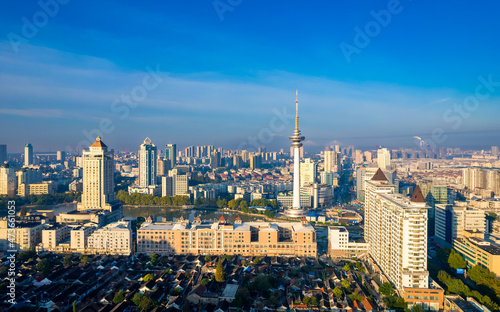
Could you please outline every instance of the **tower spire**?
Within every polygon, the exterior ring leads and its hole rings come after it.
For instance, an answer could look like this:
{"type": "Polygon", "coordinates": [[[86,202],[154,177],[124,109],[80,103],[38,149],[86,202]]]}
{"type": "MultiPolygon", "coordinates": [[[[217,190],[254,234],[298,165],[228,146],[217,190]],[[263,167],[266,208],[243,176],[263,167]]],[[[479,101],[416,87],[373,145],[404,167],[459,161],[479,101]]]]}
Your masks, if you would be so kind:
{"type": "Polygon", "coordinates": [[[298,132],[299,130],[299,126],[298,128],[299,123],[298,108],[298,88],[296,91],[296,109],[295,126],[295,132],[298,132]]]}

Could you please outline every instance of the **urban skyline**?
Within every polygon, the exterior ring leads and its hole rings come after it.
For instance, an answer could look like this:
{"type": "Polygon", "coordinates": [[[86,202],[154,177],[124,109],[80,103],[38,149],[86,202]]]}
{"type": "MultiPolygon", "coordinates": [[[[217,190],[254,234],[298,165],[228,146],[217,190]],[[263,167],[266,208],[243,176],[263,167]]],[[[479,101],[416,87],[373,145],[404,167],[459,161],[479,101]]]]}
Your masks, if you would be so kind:
{"type": "Polygon", "coordinates": [[[414,146],[413,135],[428,140],[435,132],[444,137],[435,144],[441,146],[483,149],[500,141],[500,132],[495,117],[499,114],[498,97],[499,66],[495,59],[500,47],[494,39],[497,19],[491,14],[499,5],[491,1],[484,5],[454,3],[454,14],[441,18],[449,7],[442,3],[399,2],[389,11],[389,3],[325,4],[241,3],[222,12],[211,3],[190,6],[174,3],[159,3],[153,8],[135,3],[115,7],[111,1],[101,5],[103,10],[96,10],[96,24],[82,17],[89,12],[85,5],[74,2],[59,5],[57,11],[44,23],[33,23],[32,17],[44,9],[37,4],[23,5],[10,2],[1,14],[0,24],[6,35],[0,45],[2,120],[0,131],[12,134],[2,139],[12,152],[20,152],[23,143],[30,142],[41,151],[77,149],[79,142],[101,134],[118,150],[135,150],[136,143],[148,137],[157,142],[192,145],[209,144],[235,149],[250,136],[256,137],[263,129],[269,129],[273,118],[280,118],[265,145],[268,149],[285,148],[287,135],[293,127],[292,92],[299,88],[304,108],[302,129],[309,134],[304,146],[314,150],[335,140],[345,145],[355,145],[363,148],[381,145],[391,148],[414,146]],[[123,15],[137,17],[124,26],[120,21],[123,15]],[[424,11],[428,18],[425,24],[416,22],[424,11]],[[36,33],[29,37],[25,36],[30,24],[36,33]],[[258,25],[247,27],[256,16],[260,17],[258,25]],[[315,19],[302,13],[314,9],[315,19]],[[259,35],[265,30],[270,32],[269,37],[259,35]],[[110,133],[96,132],[103,127],[110,133]]]}

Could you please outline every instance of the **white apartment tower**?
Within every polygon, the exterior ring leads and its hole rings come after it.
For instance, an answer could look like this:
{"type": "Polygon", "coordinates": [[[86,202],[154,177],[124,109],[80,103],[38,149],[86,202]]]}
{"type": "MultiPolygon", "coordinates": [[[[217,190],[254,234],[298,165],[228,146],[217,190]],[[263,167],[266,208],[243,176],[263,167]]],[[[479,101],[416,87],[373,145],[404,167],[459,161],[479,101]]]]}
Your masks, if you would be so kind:
{"type": "Polygon", "coordinates": [[[78,204],[78,210],[97,209],[101,209],[112,210],[110,203],[115,202],[114,183],[114,150],[108,151],[108,147],[103,143],[98,135],[95,142],[90,146],[89,150],[84,149],[82,152],[83,164],[83,190],[81,198],[82,202],[78,204]]]}
{"type": "Polygon", "coordinates": [[[390,167],[391,153],[387,148],[379,148],[377,152],[377,159],[378,167],[385,171],[386,170],[390,167]]]}
{"type": "Polygon", "coordinates": [[[16,174],[13,168],[6,162],[0,165],[0,195],[14,196],[15,195],[16,187],[16,174]]]}
{"type": "Polygon", "coordinates": [[[146,187],[156,185],[156,167],[157,147],[153,144],[149,138],[146,138],[143,143],[140,145],[138,153],[139,157],[139,187],[146,187]]]}
{"type": "Polygon", "coordinates": [[[367,181],[367,194],[365,202],[365,239],[369,244],[369,253],[388,279],[395,285],[397,290],[402,291],[403,287],[428,288],[427,253],[427,237],[428,207],[418,185],[410,199],[400,194],[394,194],[394,187],[390,184],[380,168],[370,181],[367,181]]]}
{"type": "Polygon", "coordinates": [[[24,166],[28,166],[34,164],[34,159],[33,148],[31,144],[27,143],[25,146],[24,153],[24,166]]]}

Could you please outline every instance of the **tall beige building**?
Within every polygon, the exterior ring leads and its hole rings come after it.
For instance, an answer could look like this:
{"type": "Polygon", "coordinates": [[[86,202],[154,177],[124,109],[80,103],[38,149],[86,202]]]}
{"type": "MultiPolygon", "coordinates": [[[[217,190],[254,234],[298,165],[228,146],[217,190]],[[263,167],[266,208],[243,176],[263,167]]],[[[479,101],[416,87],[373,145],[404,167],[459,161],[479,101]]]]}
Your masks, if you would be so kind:
{"type": "Polygon", "coordinates": [[[324,171],[326,172],[330,172],[334,171],[334,167],[336,164],[336,160],[335,160],[337,152],[330,150],[325,150],[324,153],[324,171]]]}
{"type": "Polygon", "coordinates": [[[78,204],[78,210],[97,209],[102,209],[111,210],[111,204],[115,202],[114,183],[114,150],[108,151],[108,147],[103,143],[98,135],[95,142],[90,146],[89,150],[83,150],[83,185],[82,202],[78,204]]]}
{"type": "Polygon", "coordinates": [[[427,236],[428,208],[419,187],[417,186],[411,199],[394,192],[394,187],[390,184],[380,168],[370,181],[366,181],[367,195],[365,201],[365,239],[369,244],[369,253],[388,279],[395,285],[397,290],[402,291],[404,287],[427,288],[429,284],[427,266],[427,236]]]}
{"type": "Polygon", "coordinates": [[[391,156],[391,152],[386,148],[379,148],[377,151],[377,159],[378,167],[382,169],[384,171],[388,169],[389,169],[390,165],[391,156]]]}
{"type": "Polygon", "coordinates": [[[304,185],[311,184],[312,184],[316,182],[317,169],[317,164],[312,159],[308,158],[307,158],[302,162],[300,164],[300,185],[301,189],[304,185]]]}
{"type": "Polygon", "coordinates": [[[0,195],[13,196],[15,195],[16,191],[16,175],[14,170],[6,161],[4,164],[0,165],[0,195]]]}
{"type": "Polygon", "coordinates": [[[435,239],[442,245],[446,245],[450,246],[456,238],[461,238],[464,231],[478,231],[484,234],[486,227],[486,223],[485,212],[482,210],[469,207],[467,202],[457,202],[453,205],[441,204],[435,204],[435,239]]]}
{"type": "Polygon", "coordinates": [[[316,257],[317,251],[316,233],[314,228],[306,222],[273,223],[261,222],[244,222],[238,217],[234,224],[229,224],[222,216],[218,223],[204,223],[197,217],[192,224],[182,219],[175,223],[144,223],[137,232],[137,252],[147,254],[155,253],[163,255],[183,254],[204,255],[233,255],[260,256],[301,256],[316,257]]]}

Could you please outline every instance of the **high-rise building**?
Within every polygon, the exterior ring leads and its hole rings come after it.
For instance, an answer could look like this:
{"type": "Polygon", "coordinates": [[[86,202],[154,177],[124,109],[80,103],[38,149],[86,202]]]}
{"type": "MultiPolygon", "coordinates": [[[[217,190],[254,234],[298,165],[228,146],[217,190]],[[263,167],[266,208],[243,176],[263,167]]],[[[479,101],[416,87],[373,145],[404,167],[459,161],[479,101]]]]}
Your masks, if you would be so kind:
{"type": "Polygon", "coordinates": [[[300,149],[302,146],[302,141],[306,138],[301,135],[299,128],[298,103],[298,90],[296,93],[296,109],[295,126],[295,130],[293,136],[289,137],[289,140],[292,141],[293,153],[294,164],[293,181],[293,204],[292,208],[286,210],[285,213],[288,217],[303,217],[307,214],[307,210],[302,208],[300,200],[301,175],[300,171],[301,167],[300,162],[300,149]]]}
{"type": "Polygon", "coordinates": [[[334,167],[336,164],[336,152],[331,150],[325,150],[324,153],[324,171],[326,172],[330,172],[334,171],[334,167]]]}
{"type": "Polygon", "coordinates": [[[492,146],[491,149],[491,155],[497,157],[499,156],[499,147],[497,146],[492,146]]]}
{"type": "Polygon", "coordinates": [[[312,184],[316,182],[317,170],[317,164],[312,159],[308,158],[306,158],[300,165],[300,187],[304,187],[303,186],[308,184],[312,184]]]}
{"type": "Polygon", "coordinates": [[[14,169],[6,162],[4,162],[0,167],[0,195],[14,196],[16,191],[16,175],[14,169]]]}
{"type": "Polygon", "coordinates": [[[139,187],[146,187],[156,185],[156,163],[157,149],[155,145],[151,141],[149,137],[144,140],[143,144],[140,145],[138,153],[139,157],[139,187]]]}
{"type": "Polygon", "coordinates": [[[241,153],[241,158],[243,163],[248,164],[249,160],[250,154],[247,150],[242,150],[241,153]]]}
{"type": "Polygon", "coordinates": [[[379,148],[377,152],[377,159],[378,167],[382,169],[383,171],[387,170],[390,166],[391,155],[390,151],[386,148],[379,148]]]}
{"type": "MultiPolygon", "coordinates": [[[[172,169],[169,173],[169,177],[171,177],[172,192],[171,192],[173,196],[189,195],[188,188],[188,177],[186,174],[182,174],[177,170],[179,169],[172,169]]],[[[168,181],[165,182],[168,183],[168,181]]]]}
{"type": "Polygon", "coordinates": [[[262,155],[259,153],[255,154],[252,154],[250,157],[250,168],[253,169],[257,169],[262,167],[262,155]]]}
{"type": "Polygon", "coordinates": [[[380,168],[367,184],[367,194],[365,202],[365,239],[369,245],[369,253],[388,279],[395,285],[398,291],[403,291],[404,287],[419,288],[427,288],[429,284],[427,266],[427,211],[428,207],[419,187],[416,187],[411,199],[394,192],[394,188],[388,181],[380,168]]]}
{"type": "Polygon", "coordinates": [[[59,161],[63,163],[65,161],[66,157],[66,152],[64,151],[57,151],[57,161],[59,161]]]}
{"type": "Polygon", "coordinates": [[[28,143],[28,144],[25,145],[24,154],[24,166],[28,166],[34,164],[34,158],[33,149],[32,145],[28,143]]]}
{"type": "Polygon", "coordinates": [[[460,238],[464,231],[478,231],[484,233],[486,228],[486,220],[484,211],[468,207],[468,202],[458,202],[453,205],[441,204],[436,204],[435,209],[435,239],[440,245],[451,246],[455,238],[460,238]]]}
{"type": "Polygon", "coordinates": [[[78,210],[97,209],[102,209],[111,210],[112,204],[115,203],[114,182],[114,150],[108,150],[108,147],[101,140],[99,135],[87,151],[85,148],[82,152],[83,164],[83,191],[81,197],[82,202],[78,204],[78,210]]]}
{"type": "Polygon", "coordinates": [[[6,161],[8,161],[7,154],[7,145],[2,145],[4,144],[0,145],[0,164],[2,164],[6,161]]]}
{"type": "Polygon", "coordinates": [[[239,155],[234,155],[233,158],[233,166],[237,169],[241,168],[243,165],[242,157],[239,155]]]}
{"type": "Polygon", "coordinates": [[[221,154],[217,151],[213,151],[211,155],[210,156],[210,168],[215,169],[220,167],[221,165],[221,154]]]}
{"type": "MultiPolygon", "coordinates": [[[[177,153],[176,148],[176,144],[166,144],[165,156],[165,160],[166,159],[170,160],[170,167],[173,168],[175,167],[176,163],[176,159],[177,153]]],[[[190,155],[189,157],[191,157],[190,155]]]]}
{"type": "Polygon", "coordinates": [[[167,175],[169,170],[172,169],[171,166],[170,160],[169,159],[165,159],[157,158],[157,176],[162,176],[167,175]]]}

